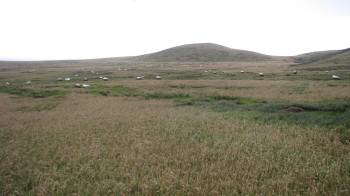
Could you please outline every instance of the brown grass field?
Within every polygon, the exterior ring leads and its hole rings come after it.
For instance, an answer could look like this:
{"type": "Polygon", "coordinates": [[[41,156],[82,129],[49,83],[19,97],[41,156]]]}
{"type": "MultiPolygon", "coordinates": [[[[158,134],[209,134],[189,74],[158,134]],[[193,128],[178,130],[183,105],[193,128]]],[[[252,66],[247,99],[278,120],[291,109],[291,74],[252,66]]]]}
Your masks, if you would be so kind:
{"type": "Polygon", "coordinates": [[[241,195],[350,195],[350,70],[334,70],[327,73],[323,71],[298,69],[298,74],[290,74],[294,68],[289,66],[290,62],[266,62],[262,63],[172,64],[122,64],[99,66],[90,65],[68,66],[29,66],[1,67],[0,80],[0,195],[241,195]],[[73,88],[76,82],[92,84],[90,88],[73,88]],[[72,81],[56,81],[56,77],[72,77],[72,81]],[[302,112],[288,112],[288,107],[298,107],[302,112]],[[331,80],[331,74],[341,75],[342,80],[331,80]],[[109,81],[98,80],[99,75],[109,76],[109,81]],[[145,75],[145,80],[135,80],[138,75],[145,75]],[[162,75],[162,80],[153,80],[156,74],[162,75]],[[258,77],[257,72],[265,72],[265,77],[258,77]],[[90,81],[84,82],[82,77],[88,77],[90,81]],[[24,83],[28,80],[33,81],[29,86],[24,83]],[[246,72],[240,73],[243,68],[246,72]]]}

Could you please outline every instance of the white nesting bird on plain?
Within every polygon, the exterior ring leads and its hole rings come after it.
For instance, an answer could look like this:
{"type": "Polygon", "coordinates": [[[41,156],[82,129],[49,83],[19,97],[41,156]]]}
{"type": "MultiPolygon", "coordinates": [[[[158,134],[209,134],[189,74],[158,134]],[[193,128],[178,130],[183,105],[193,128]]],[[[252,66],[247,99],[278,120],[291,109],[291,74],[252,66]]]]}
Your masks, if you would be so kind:
{"type": "Polygon", "coordinates": [[[336,80],[340,80],[340,77],[336,75],[332,75],[332,79],[336,80]]]}

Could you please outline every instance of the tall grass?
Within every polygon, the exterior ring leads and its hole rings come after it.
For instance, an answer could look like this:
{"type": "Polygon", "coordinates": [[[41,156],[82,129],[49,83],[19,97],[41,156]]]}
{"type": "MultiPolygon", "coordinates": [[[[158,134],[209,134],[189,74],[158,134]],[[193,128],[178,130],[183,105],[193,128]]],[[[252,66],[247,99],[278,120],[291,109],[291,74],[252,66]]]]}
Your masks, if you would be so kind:
{"type": "Polygon", "coordinates": [[[349,109],[350,88],[347,72],[333,71],[345,75],[341,81],[330,81],[329,74],[322,72],[299,71],[297,75],[290,75],[286,64],[239,63],[203,64],[203,68],[195,64],[153,64],[109,63],[97,68],[94,64],[50,68],[40,65],[42,69],[29,73],[26,67],[0,72],[0,84],[10,81],[11,85],[0,87],[0,195],[350,195],[350,116],[349,109]],[[82,81],[83,77],[89,77],[90,88],[74,89],[74,83],[82,81]],[[66,81],[58,82],[57,77],[71,76],[76,73],[80,75],[71,82],[66,81]],[[108,76],[112,80],[100,81],[97,74],[90,72],[90,68],[108,76]],[[262,80],[255,74],[261,71],[267,74],[262,80]],[[290,112],[289,107],[299,107],[299,113],[290,112]],[[163,80],[153,80],[155,74],[162,75],[163,80]],[[119,71],[118,67],[130,67],[129,71],[119,71]],[[144,80],[134,80],[138,75],[145,75],[144,80]],[[22,85],[27,80],[32,80],[32,85],[22,85]],[[242,69],[246,70],[244,74],[238,72],[242,69]]]}
{"type": "MultiPolygon", "coordinates": [[[[228,118],[225,113],[211,111],[195,107],[174,107],[169,101],[157,99],[140,100],[110,97],[100,97],[81,94],[75,94],[67,97],[64,102],[52,110],[39,112],[35,116],[28,113],[19,113],[8,111],[7,115],[1,114],[0,149],[1,156],[0,167],[0,190],[3,195],[17,194],[22,195],[127,195],[131,194],[156,195],[207,195],[258,194],[327,195],[331,194],[344,195],[349,194],[350,177],[349,173],[350,157],[348,146],[341,143],[336,132],[329,132],[321,128],[305,128],[281,123],[263,124],[247,119],[228,118]]],[[[1,103],[15,104],[13,99],[1,97],[1,103]]]]}

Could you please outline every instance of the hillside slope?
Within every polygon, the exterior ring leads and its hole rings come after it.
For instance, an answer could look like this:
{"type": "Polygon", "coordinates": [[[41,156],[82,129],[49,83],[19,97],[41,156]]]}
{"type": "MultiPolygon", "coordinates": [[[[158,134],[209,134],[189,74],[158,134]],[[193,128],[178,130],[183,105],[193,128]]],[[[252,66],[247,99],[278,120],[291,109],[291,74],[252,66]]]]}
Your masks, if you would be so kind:
{"type": "Polygon", "coordinates": [[[342,50],[331,50],[327,51],[320,51],[307,53],[299,55],[293,57],[294,61],[297,63],[303,64],[315,62],[332,56],[339,53],[342,50]]]}
{"type": "Polygon", "coordinates": [[[309,53],[300,55],[293,57],[296,63],[300,63],[299,64],[298,66],[302,66],[307,69],[337,69],[350,68],[350,48],[342,50],[336,50],[317,52],[309,53]]]}
{"type": "Polygon", "coordinates": [[[138,63],[158,63],[167,62],[171,63],[184,62],[255,62],[263,62],[272,61],[277,62],[290,63],[297,68],[306,69],[337,69],[350,68],[350,48],[343,50],[333,50],[307,53],[295,56],[285,57],[279,56],[270,56],[250,51],[234,49],[211,43],[199,43],[197,44],[190,44],[178,46],[157,52],[138,56],[124,57],[118,57],[94,59],[68,60],[38,61],[0,61],[0,69],[22,67],[61,67],[68,66],[66,67],[91,66],[113,66],[119,64],[125,65],[138,63]]]}
{"type": "Polygon", "coordinates": [[[269,56],[249,51],[233,49],[223,46],[217,44],[207,43],[200,43],[198,44],[191,44],[183,45],[171,48],[154,53],[139,56],[130,58],[132,60],[150,62],[217,62],[240,61],[264,61],[273,59],[269,56]]]}
{"type": "Polygon", "coordinates": [[[328,63],[336,65],[346,65],[350,66],[350,48],[341,51],[336,54],[333,55],[327,58],[322,59],[317,63],[328,63]]]}

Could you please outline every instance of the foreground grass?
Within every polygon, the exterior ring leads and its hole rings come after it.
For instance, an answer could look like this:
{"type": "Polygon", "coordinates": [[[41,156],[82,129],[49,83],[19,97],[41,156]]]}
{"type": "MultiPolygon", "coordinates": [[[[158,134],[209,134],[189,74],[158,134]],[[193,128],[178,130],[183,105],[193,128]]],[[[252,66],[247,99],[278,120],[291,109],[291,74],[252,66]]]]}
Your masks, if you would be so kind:
{"type": "Polygon", "coordinates": [[[238,72],[247,66],[222,71],[215,65],[198,70],[163,69],[145,68],[140,71],[138,67],[121,72],[114,66],[97,71],[111,79],[107,82],[99,80],[98,75],[89,72],[90,68],[83,71],[73,67],[49,71],[39,70],[30,73],[10,72],[0,72],[0,84],[9,81],[12,85],[0,88],[0,195],[226,195],[350,195],[349,96],[348,72],[338,72],[343,80],[330,82],[331,73],[302,71],[296,75],[286,75],[291,71],[275,73],[276,67],[272,66],[270,70],[247,70],[243,75],[238,72]],[[82,77],[88,77],[92,88],[84,89],[73,88],[75,82],[84,82],[82,77]],[[284,110],[292,105],[301,108],[305,112],[291,113],[284,110]],[[57,82],[56,77],[73,77],[71,82],[57,82]],[[161,74],[165,80],[153,80],[155,74],[161,74]],[[145,74],[145,80],[136,81],[134,77],[145,74]],[[261,71],[265,73],[264,79],[255,74],[261,71]],[[31,80],[33,85],[24,85],[27,80],[31,80]]]}
{"type": "MultiPolygon", "coordinates": [[[[164,90],[146,91],[140,89],[128,87],[120,85],[114,86],[97,85],[86,91],[95,95],[112,96],[136,97],[147,99],[162,99],[173,100],[176,104],[181,106],[186,105],[205,107],[216,111],[229,113],[234,117],[239,117],[244,119],[257,120],[269,123],[270,122],[278,123],[282,121],[293,124],[297,124],[305,126],[330,127],[336,128],[344,133],[344,137],[348,137],[350,141],[350,132],[346,130],[350,129],[350,100],[335,100],[323,102],[309,103],[292,102],[265,100],[234,96],[229,96],[217,94],[197,96],[196,94],[192,94],[180,92],[168,92],[164,90]],[[300,113],[285,112],[290,107],[297,107],[304,111],[300,113]]],[[[188,87],[184,85],[179,85],[177,86],[171,85],[171,88],[178,88],[183,89],[188,87]]],[[[191,86],[191,88],[196,88],[205,89],[208,87],[202,86],[191,86]]]]}
{"type": "Polygon", "coordinates": [[[319,128],[304,128],[283,123],[262,124],[255,121],[231,118],[221,112],[214,112],[190,106],[176,108],[171,102],[160,99],[147,99],[123,98],[70,94],[63,103],[51,110],[27,113],[15,110],[14,100],[0,95],[2,109],[7,111],[0,113],[0,192],[4,195],[73,195],[92,195],[137,194],[154,195],[175,194],[179,195],[188,194],[195,195],[269,194],[348,195],[350,191],[350,149],[335,138],[339,137],[338,133],[319,128]]]}

